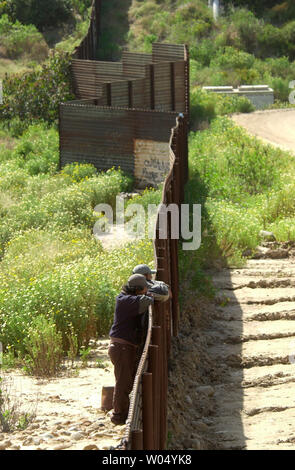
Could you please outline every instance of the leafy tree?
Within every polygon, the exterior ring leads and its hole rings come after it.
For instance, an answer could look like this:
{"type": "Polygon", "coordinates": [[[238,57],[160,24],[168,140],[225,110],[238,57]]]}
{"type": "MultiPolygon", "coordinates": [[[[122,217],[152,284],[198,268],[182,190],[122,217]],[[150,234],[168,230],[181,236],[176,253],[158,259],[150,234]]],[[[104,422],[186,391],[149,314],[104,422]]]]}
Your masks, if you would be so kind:
{"type": "Polygon", "coordinates": [[[273,7],[279,3],[278,0],[232,0],[232,2],[228,2],[238,7],[246,7],[250,10],[253,11],[259,15],[264,14],[265,10],[269,9],[273,7]]]}
{"type": "Polygon", "coordinates": [[[72,4],[71,0],[7,0],[5,10],[14,21],[17,20],[24,24],[33,24],[41,31],[46,27],[55,26],[70,19],[72,15],[72,4]]]}
{"type": "Polygon", "coordinates": [[[51,55],[50,59],[42,65],[41,70],[35,70],[31,72],[23,74],[6,76],[3,82],[4,97],[2,106],[0,104],[0,118],[7,121],[16,117],[22,120],[31,122],[38,118],[48,122],[52,122],[56,120],[58,116],[58,105],[62,102],[73,99],[70,83],[70,55],[56,53],[51,55]]]}

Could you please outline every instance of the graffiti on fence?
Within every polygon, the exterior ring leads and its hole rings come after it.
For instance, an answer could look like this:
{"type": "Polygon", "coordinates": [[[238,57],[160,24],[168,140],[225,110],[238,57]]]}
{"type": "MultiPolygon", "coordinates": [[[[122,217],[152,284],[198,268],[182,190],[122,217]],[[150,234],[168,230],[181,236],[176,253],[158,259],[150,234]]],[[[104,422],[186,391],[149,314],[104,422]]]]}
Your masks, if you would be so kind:
{"type": "Polygon", "coordinates": [[[134,143],[135,171],[134,169],[135,183],[137,188],[141,189],[147,187],[148,185],[157,186],[163,182],[170,169],[169,158],[169,143],[158,142],[147,140],[136,139],[134,143]]]}

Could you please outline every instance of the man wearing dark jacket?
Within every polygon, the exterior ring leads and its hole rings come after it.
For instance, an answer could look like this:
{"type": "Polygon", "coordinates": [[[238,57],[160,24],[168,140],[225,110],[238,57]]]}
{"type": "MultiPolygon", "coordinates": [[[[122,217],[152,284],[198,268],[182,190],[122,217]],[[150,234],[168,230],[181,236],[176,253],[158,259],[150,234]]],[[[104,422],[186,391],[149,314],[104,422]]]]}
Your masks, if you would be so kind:
{"type": "Polygon", "coordinates": [[[129,395],[132,389],[134,379],[136,371],[137,355],[137,351],[142,339],[142,317],[153,302],[153,298],[152,294],[147,295],[148,287],[146,278],[140,274],[134,274],[128,279],[128,283],[122,288],[122,292],[117,296],[115,310],[114,321],[110,331],[110,344],[108,353],[114,366],[115,379],[116,381],[113,400],[113,412],[110,420],[115,424],[124,424],[127,418],[129,407],[129,395]]]}

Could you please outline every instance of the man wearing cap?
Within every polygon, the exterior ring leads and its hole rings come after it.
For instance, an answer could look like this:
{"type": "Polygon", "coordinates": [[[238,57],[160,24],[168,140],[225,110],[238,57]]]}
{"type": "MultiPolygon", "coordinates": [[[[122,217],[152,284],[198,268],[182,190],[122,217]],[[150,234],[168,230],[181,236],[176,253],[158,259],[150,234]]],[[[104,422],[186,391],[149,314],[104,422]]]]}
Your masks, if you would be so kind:
{"type": "Polygon", "coordinates": [[[114,366],[115,379],[116,381],[113,400],[113,412],[110,420],[115,424],[124,424],[127,418],[129,407],[129,395],[132,389],[134,379],[136,371],[137,352],[142,336],[142,317],[149,307],[153,302],[153,298],[152,294],[148,294],[148,284],[146,278],[141,274],[136,273],[131,276],[116,299],[116,303],[114,321],[110,331],[110,344],[108,352],[110,358],[114,366]]]}
{"type": "Polygon", "coordinates": [[[133,274],[140,274],[144,275],[147,281],[148,287],[148,292],[153,294],[154,300],[161,301],[165,301],[172,297],[171,291],[168,285],[161,281],[152,280],[152,275],[156,273],[156,271],[150,269],[148,265],[144,264],[136,265],[133,270],[133,274]]]}

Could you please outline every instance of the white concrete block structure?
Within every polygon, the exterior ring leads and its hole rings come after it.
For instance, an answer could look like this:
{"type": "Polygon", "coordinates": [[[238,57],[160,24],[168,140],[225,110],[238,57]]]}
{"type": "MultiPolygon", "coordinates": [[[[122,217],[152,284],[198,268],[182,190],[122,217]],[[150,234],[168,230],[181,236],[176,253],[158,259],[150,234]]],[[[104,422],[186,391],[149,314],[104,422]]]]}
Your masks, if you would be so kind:
{"type": "Polygon", "coordinates": [[[231,86],[213,86],[203,87],[203,90],[220,94],[230,95],[237,96],[244,96],[252,102],[253,106],[257,109],[264,109],[268,107],[274,103],[274,90],[267,85],[244,85],[239,87],[235,89],[231,86]]]}

